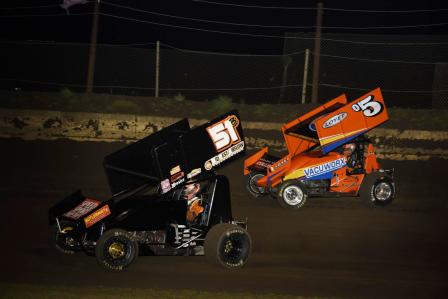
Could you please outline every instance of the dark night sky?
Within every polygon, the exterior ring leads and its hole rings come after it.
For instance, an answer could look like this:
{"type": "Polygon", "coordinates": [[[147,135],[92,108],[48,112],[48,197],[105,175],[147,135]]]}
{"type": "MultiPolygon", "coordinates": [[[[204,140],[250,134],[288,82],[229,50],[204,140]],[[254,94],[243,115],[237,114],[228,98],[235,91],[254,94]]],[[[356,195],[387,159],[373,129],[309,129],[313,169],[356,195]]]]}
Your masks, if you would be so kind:
{"type": "MultiPolygon", "coordinates": [[[[263,35],[283,35],[285,31],[311,32],[315,29],[299,30],[290,30],[278,28],[262,28],[214,24],[168,18],[111,6],[107,2],[160,13],[193,18],[227,22],[268,25],[301,26],[315,26],[316,10],[298,10],[264,9],[222,6],[186,0],[182,1],[116,0],[108,0],[101,4],[101,12],[118,16],[174,25],[214,30],[263,35]]],[[[138,22],[128,21],[100,15],[98,42],[103,43],[144,43],[158,40],[180,48],[226,52],[273,54],[282,53],[283,39],[253,37],[201,32],[190,30],[171,28],[138,22]]],[[[45,14],[64,14],[64,10],[56,6],[63,1],[28,1],[18,0],[2,4],[2,8],[9,7],[55,5],[54,7],[28,9],[2,9],[1,14],[0,23],[2,30],[0,40],[38,40],[66,42],[89,42],[92,15],[76,16],[75,13],[88,13],[93,11],[93,3],[77,5],[70,9],[71,15],[40,17],[10,17],[14,15],[45,14]]],[[[323,26],[346,26],[355,27],[411,25],[448,22],[448,11],[416,13],[373,13],[324,11],[323,26]]],[[[447,1],[378,1],[325,1],[323,7],[370,10],[413,10],[443,8],[448,7],[447,1]]],[[[324,29],[323,32],[402,34],[448,34],[448,25],[433,27],[405,29],[369,30],[338,30],[324,29]]],[[[249,5],[299,7],[316,7],[317,1],[257,1],[231,2],[249,5]]]]}

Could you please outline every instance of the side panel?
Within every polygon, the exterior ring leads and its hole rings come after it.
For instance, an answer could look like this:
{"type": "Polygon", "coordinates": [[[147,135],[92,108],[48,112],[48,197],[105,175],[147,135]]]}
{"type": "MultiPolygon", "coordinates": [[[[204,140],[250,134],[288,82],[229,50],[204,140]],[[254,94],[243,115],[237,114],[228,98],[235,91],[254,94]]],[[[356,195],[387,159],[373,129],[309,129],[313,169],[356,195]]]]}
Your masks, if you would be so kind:
{"type": "Polygon", "coordinates": [[[284,178],[284,180],[299,179],[310,180],[327,179],[331,179],[333,176],[333,172],[339,169],[346,167],[346,158],[342,155],[335,153],[331,153],[328,155],[322,156],[321,158],[311,157],[304,157],[298,161],[294,161],[291,167],[295,170],[289,172],[284,178]]]}
{"type": "Polygon", "coordinates": [[[107,229],[114,228],[119,228],[131,231],[157,230],[164,229],[171,223],[186,224],[187,201],[183,200],[163,198],[154,198],[141,196],[128,198],[112,206],[111,207],[113,214],[106,221],[106,225],[107,229]]]}
{"type": "Polygon", "coordinates": [[[380,125],[389,119],[385,104],[379,87],[352,102],[333,112],[321,118],[316,121],[316,128],[323,153],[325,154],[364,133],[380,125]]]}

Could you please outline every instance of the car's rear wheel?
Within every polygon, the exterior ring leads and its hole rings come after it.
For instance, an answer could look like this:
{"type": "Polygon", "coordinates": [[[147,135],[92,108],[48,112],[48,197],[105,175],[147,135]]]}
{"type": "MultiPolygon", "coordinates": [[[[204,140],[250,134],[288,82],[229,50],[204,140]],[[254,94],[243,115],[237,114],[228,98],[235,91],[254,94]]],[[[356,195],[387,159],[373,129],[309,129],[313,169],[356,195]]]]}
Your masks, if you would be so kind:
{"type": "Polygon", "coordinates": [[[260,196],[268,194],[270,192],[267,192],[265,187],[259,186],[256,184],[258,180],[264,177],[265,175],[261,173],[252,173],[248,175],[246,184],[246,188],[249,192],[249,193],[255,197],[260,197],[260,196]]]}
{"type": "Polygon", "coordinates": [[[205,241],[205,254],[206,258],[210,263],[227,268],[239,268],[244,266],[251,253],[252,243],[251,237],[245,229],[239,226],[227,223],[220,223],[211,228],[209,232],[207,233],[205,241]]]}
{"type": "Polygon", "coordinates": [[[277,199],[280,205],[285,208],[295,209],[299,209],[306,203],[308,196],[304,185],[297,181],[287,181],[280,186],[278,194],[277,199]]]}
{"type": "Polygon", "coordinates": [[[58,226],[57,222],[52,226],[50,236],[50,245],[58,251],[64,254],[70,255],[75,253],[75,252],[80,250],[80,246],[79,242],[77,242],[75,237],[73,236],[73,232],[75,228],[74,224],[67,221],[60,221],[58,226]]]}
{"type": "Polygon", "coordinates": [[[99,263],[104,269],[114,271],[122,271],[132,264],[138,256],[138,243],[132,239],[131,235],[126,231],[118,229],[112,229],[105,232],[98,241],[95,250],[95,255],[99,263]]]}
{"type": "Polygon", "coordinates": [[[395,184],[393,178],[383,173],[374,173],[367,175],[364,181],[359,193],[361,198],[367,200],[371,203],[376,206],[385,206],[390,204],[394,200],[395,196],[395,184]]]}

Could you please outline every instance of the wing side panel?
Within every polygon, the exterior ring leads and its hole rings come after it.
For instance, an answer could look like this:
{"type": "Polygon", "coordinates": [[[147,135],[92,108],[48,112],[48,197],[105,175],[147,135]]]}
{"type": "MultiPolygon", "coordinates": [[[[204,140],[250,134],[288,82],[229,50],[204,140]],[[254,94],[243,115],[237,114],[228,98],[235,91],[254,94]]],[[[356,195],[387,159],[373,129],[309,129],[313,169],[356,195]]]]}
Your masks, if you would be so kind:
{"type": "Polygon", "coordinates": [[[322,148],[324,154],[355,138],[380,125],[389,119],[384,101],[380,89],[377,88],[352,102],[329,114],[321,118],[316,121],[316,128],[322,148]]]}

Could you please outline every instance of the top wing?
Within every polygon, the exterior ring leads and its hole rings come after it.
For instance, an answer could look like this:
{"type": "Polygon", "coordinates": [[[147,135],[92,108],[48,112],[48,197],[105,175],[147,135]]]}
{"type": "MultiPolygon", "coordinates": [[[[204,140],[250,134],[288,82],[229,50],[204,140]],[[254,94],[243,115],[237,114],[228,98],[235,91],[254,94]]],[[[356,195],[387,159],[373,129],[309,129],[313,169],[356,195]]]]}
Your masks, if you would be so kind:
{"type": "Polygon", "coordinates": [[[381,92],[380,88],[377,88],[348,104],[335,111],[316,120],[315,124],[322,151],[325,154],[360,135],[361,135],[387,121],[389,118],[387,111],[381,92]]]}
{"type": "Polygon", "coordinates": [[[105,157],[104,165],[112,193],[116,194],[128,190],[132,190],[147,183],[152,186],[160,186],[161,192],[165,193],[199,174],[217,168],[238,157],[245,154],[244,134],[238,112],[233,110],[218,117],[200,126],[191,129],[188,120],[184,119],[119,150],[105,157]]]}

